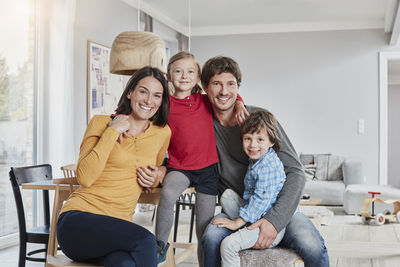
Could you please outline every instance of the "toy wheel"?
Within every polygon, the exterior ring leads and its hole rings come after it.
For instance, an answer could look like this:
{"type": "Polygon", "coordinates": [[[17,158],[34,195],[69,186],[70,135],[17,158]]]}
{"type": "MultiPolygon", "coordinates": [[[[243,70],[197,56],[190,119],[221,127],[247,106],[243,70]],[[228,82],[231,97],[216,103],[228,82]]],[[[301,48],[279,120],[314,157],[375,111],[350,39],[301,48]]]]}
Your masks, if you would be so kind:
{"type": "Polygon", "coordinates": [[[385,222],[385,218],[383,214],[382,213],[378,213],[375,218],[375,224],[380,226],[384,224],[385,222]]]}
{"type": "Polygon", "coordinates": [[[384,215],[390,215],[391,213],[391,211],[387,209],[386,209],[381,213],[384,215]]]}
{"type": "Polygon", "coordinates": [[[400,224],[400,212],[399,210],[396,214],[397,223],[398,221],[400,224]]]}
{"type": "Polygon", "coordinates": [[[371,222],[371,218],[365,217],[363,216],[361,217],[363,224],[369,224],[371,222]]]}

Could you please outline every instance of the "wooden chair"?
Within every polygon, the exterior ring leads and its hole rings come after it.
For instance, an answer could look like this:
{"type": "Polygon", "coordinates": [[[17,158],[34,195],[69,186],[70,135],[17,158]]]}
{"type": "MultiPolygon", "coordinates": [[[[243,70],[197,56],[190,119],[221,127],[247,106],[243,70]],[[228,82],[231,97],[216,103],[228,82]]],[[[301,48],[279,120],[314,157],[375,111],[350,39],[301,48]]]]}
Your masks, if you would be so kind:
{"type": "Polygon", "coordinates": [[[192,235],[194,226],[195,204],[196,193],[195,188],[191,187],[185,190],[176,201],[175,206],[175,212],[174,233],[173,240],[175,243],[177,239],[178,227],[179,223],[180,207],[182,206],[184,210],[187,205],[191,211],[190,227],[189,234],[189,243],[191,243],[192,239],[192,235]]]}
{"type": "Polygon", "coordinates": [[[24,267],[26,260],[41,262],[45,262],[46,257],[40,258],[31,256],[40,253],[46,253],[48,240],[49,240],[50,219],[49,202],[49,194],[47,190],[43,190],[44,225],[31,228],[32,229],[26,229],[25,213],[20,189],[20,185],[24,183],[36,182],[46,180],[52,180],[52,170],[51,165],[45,163],[44,165],[28,166],[27,167],[11,168],[9,175],[12,186],[17,209],[18,214],[19,234],[19,260],[18,267],[24,267]],[[27,243],[34,243],[43,244],[46,248],[33,250],[27,252],[27,243]]]}
{"type": "MultiPolygon", "coordinates": [[[[99,266],[91,264],[75,262],[62,254],[57,254],[57,247],[58,245],[56,235],[56,225],[60,211],[62,207],[63,203],[74,190],[79,187],[78,183],[75,177],[71,178],[53,179],[53,183],[56,184],[56,188],[54,200],[52,219],[47,256],[46,267],[78,267],[99,266]]],[[[197,243],[184,243],[172,242],[172,233],[169,237],[169,242],[171,245],[167,253],[166,261],[158,266],[162,267],[174,267],[184,259],[196,251],[197,247],[197,243]],[[174,256],[173,249],[175,248],[182,248],[186,250],[174,256]]],[[[157,205],[159,201],[161,190],[160,188],[155,188],[152,193],[145,194],[141,194],[138,203],[157,205]]]]}
{"type": "Polygon", "coordinates": [[[79,186],[77,181],[75,177],[69,178],[53,179],[53,183],[56,184],[56,189],[54,199],[53,209],[52,216],[50,234],[47,255],[46,267],[77,267],[100,266],[98,265],[92,265],[94,264],[75,262],[73,261],[63,254],[57,254],[57,250],[58,244],[56,236],[56,226],[59,214],[61,210],[63,203],[74,190],[79,186]]]}
{"type": "Polygon", "coordinates": [[[63,172],[64,178],[69,178],[76,177],[76,169],[77,165],[75,164],[71,164],[63,166],[60,168],[63,172]]]}

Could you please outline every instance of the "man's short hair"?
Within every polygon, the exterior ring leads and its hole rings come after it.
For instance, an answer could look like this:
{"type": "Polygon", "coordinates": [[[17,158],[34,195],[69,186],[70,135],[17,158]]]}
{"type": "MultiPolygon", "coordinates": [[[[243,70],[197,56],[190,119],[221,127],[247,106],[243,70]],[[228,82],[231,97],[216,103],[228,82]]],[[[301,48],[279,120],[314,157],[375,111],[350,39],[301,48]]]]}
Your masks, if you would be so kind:
{"type": "Polygon", "coordinates": [[[277,122],[273,114],[265,110],[261,110],[250,114],[243,123],[241,127],[241,132],[242,136],[248,133],[252,134],[263,128],[265,129],[267,133],[270,140],[274,145],[273,147],[275,151],[279,151],[281,142],[278,132],[278,127],[277,122]]]}
{"type": "Polygon", "coordinates": [[[210,81],[213,76],[217,74],[226,73],[231,73],[236,79],[237,85],[240,86],[241,80],[241,72],[237,62],[231,58],[229,57],[218,56],[210,59],[203,65],[201,76],[201,80],[202,84],[206,87],[208,87],[210,81]]]}

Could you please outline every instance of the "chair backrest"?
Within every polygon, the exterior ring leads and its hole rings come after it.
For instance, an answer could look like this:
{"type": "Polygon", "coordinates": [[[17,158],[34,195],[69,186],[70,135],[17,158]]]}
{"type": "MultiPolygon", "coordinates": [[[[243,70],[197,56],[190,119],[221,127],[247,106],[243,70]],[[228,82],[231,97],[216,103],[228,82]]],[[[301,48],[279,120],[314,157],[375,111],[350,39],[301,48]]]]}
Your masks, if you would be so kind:
{"type": "MultiPolygon", "coordinates": [[[[52,179],[52,167],[48,164],[43,164],[45,165],[40,165],[23,167],[11,168],[9,175],[12,186],[17,209],[18,216],[19,228],[21,234],[26,233],[26,223],[25,218],[24,207],[20,189],[20,185],[24,183],[37,182],[39,181],[50,180],[52,179]]],[[[43,190],[43,198],[44,220],[45,225],[50,225],[49,195],[47,190],[43,190]]]]}
{"type": "Polygon", "coordinates": [[[68,165],[63,166],[60,168],[63,172],[63,174],[65,178],[69,178],[76,177],[76,169],[77,165],[75,164],[70,164],[68,165]]]}

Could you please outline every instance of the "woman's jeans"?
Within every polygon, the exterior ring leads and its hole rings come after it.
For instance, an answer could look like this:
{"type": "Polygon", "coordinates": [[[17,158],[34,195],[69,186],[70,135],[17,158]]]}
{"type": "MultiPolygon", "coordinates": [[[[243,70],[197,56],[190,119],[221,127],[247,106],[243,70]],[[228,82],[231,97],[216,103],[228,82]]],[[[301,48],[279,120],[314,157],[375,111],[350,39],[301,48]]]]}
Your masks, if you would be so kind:
{"type": "Polygon", "coordinates": [[[92,261],[101,263],[106,267],[157,267],[157,257],[156,240],[154,235],[146,229],[138,225],[128,221],[108,216],[73,210],[61,214],[58,220],[57,227],[57,238],[62,251],[70,258],[76,261],[92,261]]]}

